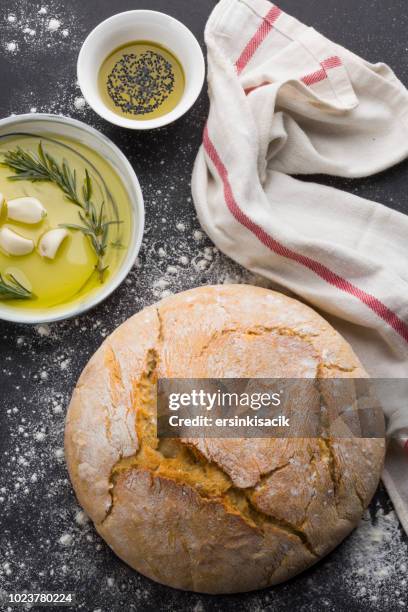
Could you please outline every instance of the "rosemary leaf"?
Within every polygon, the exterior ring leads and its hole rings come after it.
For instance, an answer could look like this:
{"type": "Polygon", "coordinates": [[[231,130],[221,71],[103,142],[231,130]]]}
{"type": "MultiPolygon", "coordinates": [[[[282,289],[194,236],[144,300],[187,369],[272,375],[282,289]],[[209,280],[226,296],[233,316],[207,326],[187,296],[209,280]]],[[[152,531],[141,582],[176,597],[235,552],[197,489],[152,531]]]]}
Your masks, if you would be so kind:
{"type": "Polygon", "coordinates": [[[31,299],[33,295],[31,291],[23,286],[12,274],[9,273],[7,281],[0,272],[0,300],[15,299],[31,299]]]}
{"type": "Polygon", "coordinates": [[[83,187],[83,195],[85,202],[87,205],[88,208],[92,195],[92,186],[90,176],[87,169],[85,171],[85,181],[83,187]]]}

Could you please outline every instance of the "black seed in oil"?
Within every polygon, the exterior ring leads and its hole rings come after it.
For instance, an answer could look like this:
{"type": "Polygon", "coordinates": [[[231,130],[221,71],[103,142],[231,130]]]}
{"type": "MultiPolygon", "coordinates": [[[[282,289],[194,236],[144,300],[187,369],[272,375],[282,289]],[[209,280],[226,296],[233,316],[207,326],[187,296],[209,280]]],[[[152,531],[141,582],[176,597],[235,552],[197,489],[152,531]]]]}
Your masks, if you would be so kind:
{"type": "Polygon", "coordinates": [[[126,113],[134,115],[145,115],[158,109],[167,99],[174,90],[175,76],[171,63],[160,54],[153,51],[147,51],[140,54],[133,53],[125,54],[114,66],[107,79],[107,92],[116,106],[126,113]]]}

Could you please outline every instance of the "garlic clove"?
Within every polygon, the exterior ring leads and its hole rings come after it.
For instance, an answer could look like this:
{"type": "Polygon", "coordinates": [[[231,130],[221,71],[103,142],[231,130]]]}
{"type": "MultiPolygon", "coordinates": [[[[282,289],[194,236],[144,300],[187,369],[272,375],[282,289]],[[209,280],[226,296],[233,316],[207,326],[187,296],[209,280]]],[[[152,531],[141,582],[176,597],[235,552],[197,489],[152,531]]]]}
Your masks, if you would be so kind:
{"type": "Polygon", "coordinates": [[[14,221],[30,224],[36,224],[43,220],[48,213],[42,204],[37,198],[31,197],[23,197],[15,199],[8,200],[7,204],[8,218],[14,221]]]}
{"type": "Polygon", "coordinates": [[[19,256],[26,255],[30,253],[34,250],[34,242],[30,239],[26,239],[10,229],[6,227],[2,227],[0,230],[0,247],[9,255],[15,256],[19,256]]]}
{"type": "Polygon", "coordinates": [[[60,228],[62,229],[54,229],[47,232],[42,236],[39,242],[38,247],[39,252],[41,256],[51,259],[54,259],[61,245],[64,240],[68,235],[68,230],[60,228]]]}

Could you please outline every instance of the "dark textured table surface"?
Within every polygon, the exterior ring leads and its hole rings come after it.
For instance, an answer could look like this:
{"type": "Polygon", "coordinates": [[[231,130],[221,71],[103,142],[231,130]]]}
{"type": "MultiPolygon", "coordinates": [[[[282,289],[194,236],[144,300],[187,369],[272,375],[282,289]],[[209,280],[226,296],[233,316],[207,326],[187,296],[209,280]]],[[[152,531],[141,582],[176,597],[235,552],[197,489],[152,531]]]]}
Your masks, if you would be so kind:
{"type": "MultiPolygon", "coordinates": [[[[128,316],[167,293],[216,282],[260,282],[213,249],[207,238],[200,232],[190,194],[190,176],[207,111],[207,99],[205,93],[190,113],[171,127],[151,133],[134,133],[106,124],[84,105],[75,77],[76,56],[86,35],[98,22],[121,10],[144,8],[165,11],[182,20],[203,43],[203,28],[215,0],[43,0],[3,0],[0,4],[0,116],[34,111],[67,114],[89,123],[111,138],[129,158],[139,176],[146,203],[146,233],[139,261],[123,286],[100,307],[80,319],[33,328],[0,322],[0,591],[71,591],[77,594],[76,609],[109,612],[124,610],[306,610],[400,610],[408,606],[408,546],[385,492],[380,490],[359,528],[331,555],[303,575],[279,587],[257,593],[216,598],[180,592],[157,585],[128,568],[102,542],[79,509],[68,480],[63,457],[63,433],[65,412],[71,391],[85,363],[106,336],[128,316]]],[[[281,7],[372,61],[386,61],[408,85],[408,13],[405,0],[307,0],[282,0],[281,7]]],[[[404,163],[376,177],[357,181],[328,180],[334,184],[408,213],[405,185],[408,165],[404,163]]]]}

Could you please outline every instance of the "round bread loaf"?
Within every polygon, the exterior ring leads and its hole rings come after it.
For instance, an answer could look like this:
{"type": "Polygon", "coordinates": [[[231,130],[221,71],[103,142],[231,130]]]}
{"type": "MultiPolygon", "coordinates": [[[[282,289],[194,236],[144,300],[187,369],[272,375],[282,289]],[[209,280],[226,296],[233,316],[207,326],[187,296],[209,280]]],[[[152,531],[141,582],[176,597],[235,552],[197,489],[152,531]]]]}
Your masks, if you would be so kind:
{"type": "Polygon", "coordinates": [[[263,588],[284,581],[308,567],[332,550],[357,524],[377,487],[384,457],[385,440],[364,438],[218,439],[169,441],[156,439],[156,379],[161,378],[367,377],[350,346],[323,318],[302,303],[266,289],[251,286],[233,285],[198,288],[170,297],[130,318],[105,341],[86,367],[73,394],[66,421],[65,446],[69,473],[79,501],[94,523],[97,530],[119,557],[147,577],[173,587],[207,593],[231,593],[263,588]]]}

